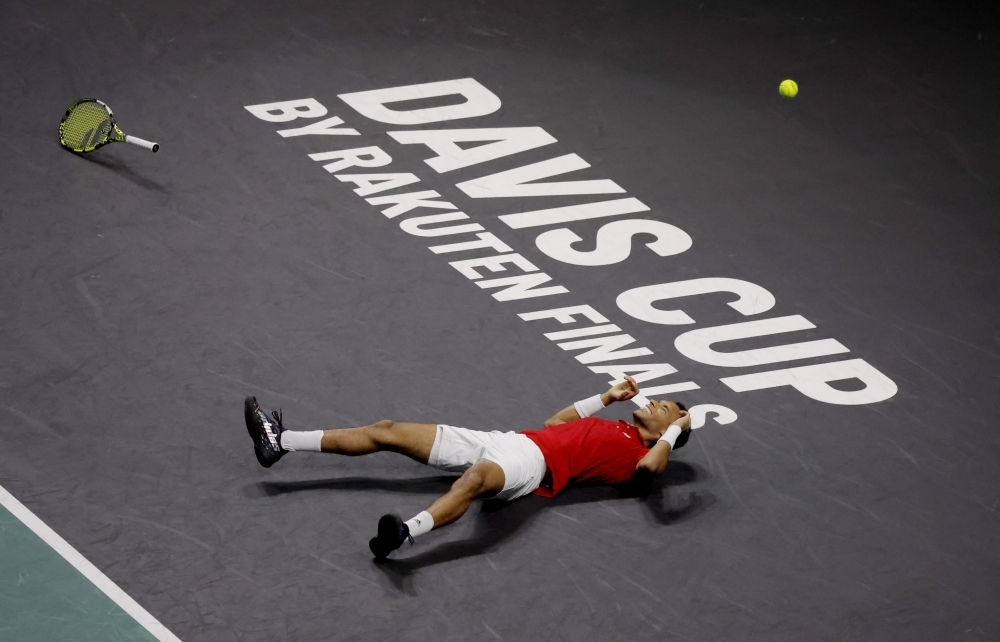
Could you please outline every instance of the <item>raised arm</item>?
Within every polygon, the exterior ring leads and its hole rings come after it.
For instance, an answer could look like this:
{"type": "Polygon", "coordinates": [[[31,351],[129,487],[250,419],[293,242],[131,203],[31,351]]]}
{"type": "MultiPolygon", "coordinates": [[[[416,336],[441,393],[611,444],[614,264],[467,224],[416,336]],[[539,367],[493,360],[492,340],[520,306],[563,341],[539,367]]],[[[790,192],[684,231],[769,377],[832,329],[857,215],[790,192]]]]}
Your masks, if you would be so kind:
{"type": "Polygon", "coordinates": [[[641,460],[637,464],[633,480],[642,483],[648,483],[661,474],[667,466],[672,448],[670,438],[672,433],[675,440],[679,434],[678,429],[682,432],[690,432],[691,420],[690,416],[686,411],[682,411],[683,415],[672,422],[665,433],[641,460]]]}
{"type": "MultiPolygon", "coordinates": [[[[599,396],[601,407],[607,407],[611,402],[629,400],[637,395],[639,390],[638,385],[632,377],[626,376],[625,381],[614,386],[599,396]]],[[[581,415],[577,407],[592,405],[595,412],[601,408],[595,408],[598,401],[596,394],[595,397],[580,401],[561,410],[545,421],[545,427],[566,423],[580,419],[581,415]]]]}

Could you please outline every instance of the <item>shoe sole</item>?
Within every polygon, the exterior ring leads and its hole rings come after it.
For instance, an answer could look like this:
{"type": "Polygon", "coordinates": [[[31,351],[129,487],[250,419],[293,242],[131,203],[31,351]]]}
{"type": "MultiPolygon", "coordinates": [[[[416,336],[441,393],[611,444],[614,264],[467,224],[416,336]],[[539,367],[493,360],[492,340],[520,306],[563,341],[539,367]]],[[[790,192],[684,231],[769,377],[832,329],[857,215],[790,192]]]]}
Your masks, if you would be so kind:
{"type": "Polygon", "coordinates": [[[370,539],[369,546],[376,559],[383,560],[394,550],[398,550],[399,546],[382,553],[376,549],[381,542],[392,541],[399,537],[399,531],[403,522],[398,516],[388,514],[380,518],[377,531],[377,537],[370,539]]]}
{"type": "Polygon", "coordinates": [[[260,429],[259,422],[254,409],[257,404],[255,396],[247,396],[245,399],[245,420],[247,429],[250,436],[256,442],[260,429]]]}
{"type": "Polygon", "coordinates": [[[256,412],[257,403],[254,396],[249,396],[245,398],[245,420],[247,429],[250,436],[254,443],[254,453],[259,464],[263,467],[270,468],[276,460],[270,462],[266,457],[260,442],[261,436],[262,426],[256,412]]]}

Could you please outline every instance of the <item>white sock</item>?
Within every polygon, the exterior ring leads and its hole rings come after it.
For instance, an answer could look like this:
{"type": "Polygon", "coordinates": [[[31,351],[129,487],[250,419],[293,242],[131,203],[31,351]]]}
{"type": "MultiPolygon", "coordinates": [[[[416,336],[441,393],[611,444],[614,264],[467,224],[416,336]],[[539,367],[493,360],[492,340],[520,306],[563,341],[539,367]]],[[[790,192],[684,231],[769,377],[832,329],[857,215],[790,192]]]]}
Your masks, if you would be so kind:
{"type": "Polygon", "coordinates": [[[280,437],[281,447],[287,451],[302,451],[321,452],[321,444],[324,431],[320,430],[312,431],[295,431],[285,430],[280,437]]]}
{"type": "Polygon", "coordinates": [[[409,529],[409,533],[411,537],[416,537],[431,531],[434,526],[434,520],[430,513],[423,511],[413,518],[405,522],[409,529]]]}

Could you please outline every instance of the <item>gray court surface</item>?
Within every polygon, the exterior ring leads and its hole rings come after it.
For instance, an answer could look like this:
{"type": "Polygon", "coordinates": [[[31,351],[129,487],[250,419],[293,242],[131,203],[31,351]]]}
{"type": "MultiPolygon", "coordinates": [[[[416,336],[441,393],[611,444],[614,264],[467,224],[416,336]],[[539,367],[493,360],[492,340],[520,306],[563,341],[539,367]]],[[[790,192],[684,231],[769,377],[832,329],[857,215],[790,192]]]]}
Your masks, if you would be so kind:
{"type": "MultiPolygon", "coordinates": [[[[91,2],[4,2],[0,3],[0,110],[5,134],[0,172],[0,483],[184,642],[356,640],[1000,640],[1000,441],[996,422],[1000,384],[1000,140],[997,12],[988,3],[642,2],[91,2]],[[502,430],[536,428],[557,409],[604,390],[613,377],[590,366],[669,362],[678,372],[642,385],[694,382],[700,387],[669,396],[690,405],[717,404],[739,415],[726,426],[709,417],[647,496],[611,487],[571,488],[556,498],[477,503],[459,523],[408,544],[380,565],[366,547],[383,512],[413,516],[446,490],[454,478],[387,452],[364,458],[292,453],[268,471],[256,464],[242,418],[243,397],[251,393],[295,430],[355,426],[386,418],[502,430]],[[474,233],[432,238],[409,234],[399,222],[446,210],[418,209],[390,219],[365,198],[431,189],[535,266],[568,292],[501,302],[449,263],[495,253],[493,249],[434,253],[428,247],[476,239],[474,233]],[[394,126],[365,117],[339,95],[471,77],[503,103],[491,114],[437,123],[394,126]],[[883,402],[849,405],[816,401],[787,385],[737,393],[723,378],[858,359],[899,388],[883,402]],[[674,341],[688,331],[799,315],[814,328],[716,343],[723,354],[833,338],[849,351],[758,365],[712,365],[680,353],[674,341]],[[440,174],[423,161],[437,155],[424,145],[398,143],[387,131],[540,126],[556,143],[440,174]],[[561,226],[580,236],[577,252],[593,250],[598,229],[612,220],[668,222],[691,237],[691,248],[660,257],[637,235],[627,259],[601,266],[573,265],[542,252],[536,237],[561,226]],[[615,302],[629,288],[707,278],[739,279],[768,290],[776,304],[754,317],[733,310],[734,294],[706,294],[656,303],[658,310],[684,310],[696,323],[666,326],[632,317],[615,302]],[[471,199],[460,183],[572,153],[591,166],[545,181],[611,180],[623,193],[471,199]],[[581,326],[521,319],[518,314],[587,303],[654,354],[585,364],[544,334],[581,326]],[[85,95],[109,102],[123,131],[160,143],[159,154],[117,144],[80,157],[59,148],[56,128],[67,105],[85,95]],[[308,154],[375,146],[392,156],[392,164],[344,173],[413,173],[421,182],[362,197],[308,154]],[[500,215],[635,197],[649,212],[513,230],[500,215]],[[312,97],[358,136],[276,134],[317,121],[265,122],[244,107],[312,97]],[[785,77],[799,81],[800,96],[783,100],[776,89],[785,77]]],[[[397,110],[454,106],[444,97],[394,105],[397,110]]],[[[626,418],[635,406],[621,403],[603,416],[626,418]]],[[[849,379],[832,385],[848,393],[864,386],[849,379]]],[[[22,639],[0,621],[0,640],[22,639]]]]}

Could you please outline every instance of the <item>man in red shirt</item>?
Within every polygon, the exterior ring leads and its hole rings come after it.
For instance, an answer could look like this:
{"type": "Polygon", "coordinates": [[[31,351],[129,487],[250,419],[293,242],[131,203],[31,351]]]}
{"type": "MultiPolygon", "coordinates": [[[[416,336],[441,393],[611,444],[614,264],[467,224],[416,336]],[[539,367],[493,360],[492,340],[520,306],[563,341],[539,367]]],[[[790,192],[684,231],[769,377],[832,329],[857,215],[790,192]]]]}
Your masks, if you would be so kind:
{"type": "Polygon", "coordinates": [[[266,414],[253,396],[245,399],[245,419],[259,463],[268,468],[289,451],[313,451],[355,456],[382,451],[396,452],[440,469],[463,473],[452,486],[451,490],[406,523],[395,515],[385,515],[379,520],[377,536],[369,542],[376,559],[383,559],[407,540],[451,523],[463,515],[475,499],[486,496],[509,501],[531,493],[552,498],[570,483],[618,483],[650,480],[664,471],[672,450],[685,444],[690,433],[690,417],[682,404],[670,401],[653,401],[633,413],[633,422],[603,420],[591,416],[610,403],[629,400],[639,394],[638,384],[630,377],[603,393],[566,407],[546,421],[543,429],[514,432],[483,432],[441,424],[422,424],[384,420],[368,426],[320,431],[292,431],[284,429],[280,413],[266,414]]]}

